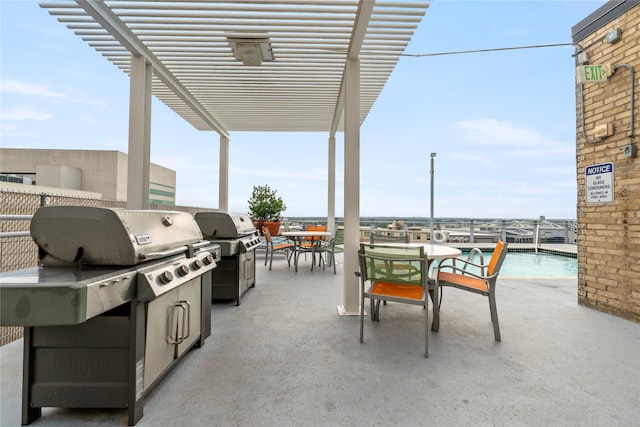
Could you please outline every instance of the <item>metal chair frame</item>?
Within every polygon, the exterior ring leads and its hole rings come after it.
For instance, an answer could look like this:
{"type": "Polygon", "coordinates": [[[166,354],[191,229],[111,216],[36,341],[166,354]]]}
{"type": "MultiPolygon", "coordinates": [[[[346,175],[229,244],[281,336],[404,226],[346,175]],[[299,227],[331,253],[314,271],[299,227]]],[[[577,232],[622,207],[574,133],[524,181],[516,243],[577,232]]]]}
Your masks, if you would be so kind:
{"type": "Polygon", "coordinates": [[[433,320],[432,331],[438,324],[438,311],[437,294],[434,287],[434,282],[429,280],[428,273],[428,260],[425,254],[423,246],[388,246],[362,243],[358,252],[360,270],[354,273],[360,278],[361,288],[360,315],[360,342],[363,343],[364,327],[364,313],[365,299],[370,298],[370,311],[371,321],[380,321],[380,301],[389,301],[421,306],[424,308],[424,357],[428,357],[428,294],[433,299],[433,320]]]}
{"type": "Polygon", "coordinates": [[[328,265],[333,267],[334,274],[337,274],[336,268],[335,255],[337,253],[344,252],[344,229],[336,228],[335,236],[326,244],[320,246],[319,250],[328,254],[327,261],[328,265]]]}
{"type": "Polygon", "coordinates": [[[288,266],[290,266],[291,257],[294,253],[295,247],[290,241],[284,239],[281,241],[275,242],[269,231],[267,227],[263,227],[263,231],[266,241],[265,267],[270,254],[269,270],[272,270],[273,254],[279,251],[284,251],[287,258],[288,266]]]}
{"type": "MultiPolygon", "coordinates": [[[[507,253],[508,244],[500,240],[498,243],[488,264],[484,264],[482,254],[480,264],[471,262],[470,260],[457,259],[451,264],[440,264],[434,271],[434,275],[437,288],[440,288],[442,297],[442,289],[446,286],[453,287],[488,297],[495,341],[501,341],[501,337],[498,318],[496,302],[496,284],[500,269],[507,253]],[[480,271],[480,274],[475,273],[468,270],[469,265],[474,267],[480,271]],[[486,268],[487,274],[483,274],[486,268]],[[462,266],[457,265],[462,262],[462,266]]],[[[479,248],[475,248],[471,250],[482,253],[479,248]]]]}

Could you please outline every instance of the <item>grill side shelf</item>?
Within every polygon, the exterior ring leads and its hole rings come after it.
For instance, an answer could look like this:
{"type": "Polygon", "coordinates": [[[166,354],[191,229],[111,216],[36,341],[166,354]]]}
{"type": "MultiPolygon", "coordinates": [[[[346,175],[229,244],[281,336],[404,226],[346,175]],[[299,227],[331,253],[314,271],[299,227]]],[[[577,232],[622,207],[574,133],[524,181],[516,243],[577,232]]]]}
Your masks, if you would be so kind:
{"type": "Polygon", "coordinates": [[[37,267],[0,274],[0,326],[41,326],[78,324],[131,300],[134,295],[135,268],[116,269],[112,268],[96,268],[85,271],[59,267],[37,267]]]}

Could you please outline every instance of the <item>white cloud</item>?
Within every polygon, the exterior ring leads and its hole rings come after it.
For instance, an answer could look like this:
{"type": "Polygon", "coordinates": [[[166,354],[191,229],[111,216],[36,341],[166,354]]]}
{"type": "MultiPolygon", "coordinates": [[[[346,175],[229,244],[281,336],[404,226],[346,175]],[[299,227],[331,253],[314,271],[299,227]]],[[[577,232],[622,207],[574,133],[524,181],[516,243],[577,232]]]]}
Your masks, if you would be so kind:
{"type": "Polygon", "coordinates": [[[10,79],[3,79],[0,83],[0,90],[2,93],[26,96],[36,96],[45,98],[56,103],[60,103],[65,101],[94,106],[104,107],[108,104],[102,100],[89,98],[75,97],[70,96],[66,93],[53,91],[46,85],[27,82],[10,79]]]}
{"type": "Polygon", "coordinates": [[[77,103],[100,107],[107,107],[108,103],[103,100],[96,99],[78,98],[70,98],[69,100],[72,102],[77,103]]]}
{"type": "Polygon", "coordinates": [[[2,123],[0,123],[0,131],[2,131],[2,133],[9,132],[13,132],[19,130],[19,127],[13,125],[2,123]]]}
{"type": "Polygon", "coordinates": [[[467,138],[477,144],[497,146],[528,147],[534,147],[542,145],[547,146],[555,142],[531,129],[524,127],[519,127],[511,123],[488,118],[479,118],[470,120],[459,121],[453,127],[467,131],[467,138]]]}
{"type": "Polygon", "coordinates": [[[508,150],[503,152],[504,156],[527,158],[545,158],[551,156],[558,156],[565,157],[570,156],[574,153],[574,149],[566,146],[558,146],[549,145],[545,146],[541,146],[536,148],[523,149],[515,150],[508,150]]]}
{"type": "Polygon", "coordinates": [[[327,174],[326,170],[316,169],[317,170],[309,169],[299,169],[301,170],[283,168],[281,169],[251,169],[235,167],[231,166],[230,171],[236,174],[255,176],[301,180],[327,180],[327,174]]]}
{"type": "Polygon", "coordinates": [[[465,133],[464,138],[475,146],[500,147],[495,153],[503,156],[527,158],[548,158],[552,156],[572,156],[575,152],[573,141],[561,141],[553,137],[542,134],[533,129],[516,125],[505,121],[487,118],[470,119],[454,123],[454,128],[463,130],[465,133]]]}
{"type": "Polygon", "coordinates": [[[67,96],[63,93],[52,91],[46,85],[29,83],[10,79],[2,79],[0,86],[2,93],[8,93],[24,95],[34,95],[59,100],[66,100],[67,96]]]}
{"type": "Polygon", "coordinates": [[[19,106],[2,112],[2,120],[16,121],[21,120],[46,120],[51,119],[55,114],[43,111],[39,111],[29,106],[19,106]]]}
{"type": "Polygon", "coordinates": [[[460,152],[455,152],[450,155],[451,160],[465,161],[481,163],[487,162],[491,161],[491,157],[489,155],[478,153],[474,153],[459,151],[460,152]]]}
{"type": "MultiPolygon", "coordinates": [[[[26,130],[20,127],[13,124],[9,124],[4,122],[0,124],[0,130],[3,139],[5,143],[8,138],[33,138],[38,137],[38,133],[34,132],[30,130],[26,130]]],[[[13,148],[28,148],[26,147],[21,147],[13,146],[13,148]]]]}

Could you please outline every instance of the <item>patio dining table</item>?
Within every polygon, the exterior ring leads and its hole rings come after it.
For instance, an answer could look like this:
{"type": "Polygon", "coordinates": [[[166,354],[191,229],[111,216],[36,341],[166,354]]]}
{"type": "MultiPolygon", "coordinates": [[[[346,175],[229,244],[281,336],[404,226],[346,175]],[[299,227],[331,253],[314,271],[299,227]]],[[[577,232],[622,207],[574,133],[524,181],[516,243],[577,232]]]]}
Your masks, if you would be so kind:
{"type": "MultiPolygon", "coordinates": [[[[295,250],[294,255],[294,261],[295,271],[298,272],[298,257],[302,243],[308,239],[306,238],[310,238],[312,242],[319,240],[323,237],[331,236],[332,233],[327,231],[286,231],[281,233],[279,235],[294,239],[295,250]]],[[[311,245],[312,259],[312,263],[311,268],[312,272],[315,262],[315,245],[311,245]]]]}
{"type": "Polygon", "coordinates": [[[397,243],[381,243],[380,246],[423,246],[425,255],[427,257],[429,266],[431,265],[434,260],[438,259],[442,260],[461,256],[462,252],[460,249],[440,244],[428,243],[397,243]]]}

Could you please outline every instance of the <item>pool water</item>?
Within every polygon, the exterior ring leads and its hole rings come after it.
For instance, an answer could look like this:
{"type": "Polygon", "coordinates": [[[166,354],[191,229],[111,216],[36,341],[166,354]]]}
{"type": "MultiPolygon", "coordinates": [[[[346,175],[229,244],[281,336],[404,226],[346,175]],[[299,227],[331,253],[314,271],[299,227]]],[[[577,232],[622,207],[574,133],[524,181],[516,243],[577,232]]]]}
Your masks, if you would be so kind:
{"type": "MultiPolygon", "coordinates": [[[[521,277],[550,277],[577,276],[577,258],[565,256],[544,253],[526,252],[508,252],[502,266],[500,273],[501,276],[521,277]]],[[[487,265],[492,254],[491,252],[483,252],[484,261],[487,265]]],[[[479,262],[479,257],[475,253],[471,260],[476,263],[479,262]]],[[[463,252],[461,258],[466,259],[469,252],[463,252]]]]}

